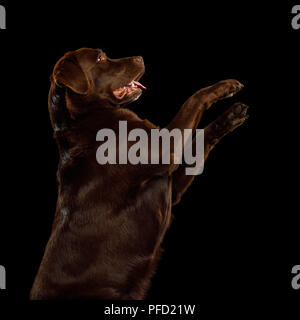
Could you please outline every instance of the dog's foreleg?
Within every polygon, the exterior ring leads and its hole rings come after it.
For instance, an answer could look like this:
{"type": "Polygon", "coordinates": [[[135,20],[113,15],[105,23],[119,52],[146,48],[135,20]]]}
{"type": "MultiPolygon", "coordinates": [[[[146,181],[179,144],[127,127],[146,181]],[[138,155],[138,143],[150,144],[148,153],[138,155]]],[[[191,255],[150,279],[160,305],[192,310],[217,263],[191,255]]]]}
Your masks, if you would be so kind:
{"type": "Polygon", "coordinates": [[[171,130],[177,128],[183,131],[185,129],[191,129],[195,130],[197,127],[205,110],[209,109],[213,103],[215,103],[220,100],[232,96],[243,88],[242,84],[236,80],[231,79],[221,81],[213,85],[199,90],[188,99],[182,106],[175,117],[167,127],[167,129],[171,130]]]}
{"type": "MultiPolygon", "coordinates": [[[[210,152],[222,138],[235,129],[239,126],[242,125],[247,118],[247,109],[248,107],[240,103],[236,103],[228,109],[218,118],[210,124],[204,129],[204,139],[205,143],[204,148],[204,159],[206,160],[210,152]]],[[[195,176],[191,175],[186,175],[186,169],[189,165],[183,163],[172,175],[172,193],[173,205],[179,203],[182,196],[194,180],[195,176]]],[[[193,139],[193,144],[195,144],[195,139],[193,139]]]]}
{"type": "MultiPolygon", "coordinates": [[[[190,129],[194,132],[205,110],[209,109],[211,105],[219,100],[232,96],[242,89],[243,85],[235,79],[221,81],[211,86],[199,90],[186,101],[182,106],[175,117],[166,128],[169,133],[173,130],[178,130],[182,137],[184,137],[184,129],[190,129]]],[[[184,139],[174,139],[174,143],[170,144],[170,151],[163,150],[162,146],[159,146],[159,150],[155,152],[149,148],[148,156],[152,159],[152,155],[158,160],[155,162],[161,165],[152,165],[147,167],[147,173],[148,175],[168,173],[170,175],[179,168],[180,160],[184,151],[184,146],[185,142],[184,139]],[[170,161],[168,165],[162,160],[167,153],[169,153],[170,161]]]]}
{"type": "MultiPolygon", "coordinates": [[[[179,129],[183,137],[184,134],[184,129],[191,129],[194,131],[197,127],[205,110],[209,109],[211,105],[219,100],[232,96],[236,93],[242,89],[243,85],[236,80],[231,79],[221,81],[213,85],[199,90],[186,101],[180,109],[177,114],[171,122],[166,128],[170,131],[174,129],[179,129]]],[[[169,170],[169,174],[173,172],[178,169],[179,165],[172,165],[169,170]]],[[[173,145],[171,151],[171,156],[173,151],[173,158],[176,148],[179,146],[173,145]]],[[[184,148],[184,141],[182,140],[181,150],[185,149],[184,148]]]]}

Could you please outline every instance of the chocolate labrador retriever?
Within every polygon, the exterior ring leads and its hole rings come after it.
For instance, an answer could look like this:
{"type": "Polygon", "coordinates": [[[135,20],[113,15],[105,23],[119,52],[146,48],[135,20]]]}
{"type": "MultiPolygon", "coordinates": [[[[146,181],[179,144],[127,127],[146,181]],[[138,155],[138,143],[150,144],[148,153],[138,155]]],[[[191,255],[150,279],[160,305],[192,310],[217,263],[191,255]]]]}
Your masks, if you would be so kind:
{"type": "MultiPolygon", "coordinates": [[[[51,79],[51,86],[49,96],[49,110],[60,157],[57,175],[58,187],[58,199],[52,232],[31,292],[31,299],[74,299],[83,298],[137,300],[144,299],[161,252],[161,242],[170,223],[172,206],[178,203],[182,196],[194,179],[194,175],[186,175],[187,163],[177,164],[173,160],[168,164],[98,164],[95,155],[100,143],[96,141],[96,135],[99,129],[108,128],[118,132],[119,120],[127,121],[128,129],[141,128],[148,132],[154,128],[159,128],[147,120],[143,120],[123,106],[139,98],[145,88],[139,81],[145,70],[143,60],[140,56],[118,59],[111,59],[100,49],[83,48],[67,54],[56,63],[51,79]]],[[[226,80],[200,90],[188,99],[167,127],[168,131],[177,128],[181,131],[188,129],[196,130],[204,111],[210,108],[212,104],[239,91],[244,86],[235,80],[226,80]]],[[[206,127],[204,132],[205,138],[204,155],[205,159],[220,139],[243,123],[247,117],[247,106],[237,102],[216,120],[206,127]]]]}

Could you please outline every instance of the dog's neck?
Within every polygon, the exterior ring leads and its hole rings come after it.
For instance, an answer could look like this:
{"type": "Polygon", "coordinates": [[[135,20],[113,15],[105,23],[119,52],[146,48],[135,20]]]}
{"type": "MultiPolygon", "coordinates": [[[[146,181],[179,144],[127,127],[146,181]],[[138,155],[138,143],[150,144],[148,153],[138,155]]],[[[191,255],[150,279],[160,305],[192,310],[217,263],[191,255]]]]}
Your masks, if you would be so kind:
{"type": "MultiPolygon", "coordinates": [[[[89,143],[94,142],[94,136],[90,137],[91,132],[93,132],[92,124],[88,121],[85,121],[85,115],[83,114],[76,115],[74,120],[74,114],[71,116],[69,108],[67,107],[67,103],[72,106],[76,106],[76,104],[82,105],[80,96],[75,95],[66,88],[52,84],[50,90],[48,100],[49,113],[54,133],[54,137],[57,143],[62,163],[65,163],[72,159],[70,149],[76,147],[74,144],[78,144],[78,146],[87,146],[89,143]],[[85,134],[82,133],[86,130],[85,134]],[[82,139],[86,138],[86,140],[82,139]]],[[[103,102],[91,99],[89,102],[92,110],[94,104],[93,117],[95,126],[99,125],[103,119],[101,109],[105,108],[106,109],[117,108],[120,106],[113,105],[108,102],[104,104],[103,102]]]]}
{"type": "Polygon", "coordinates": [[[51,86],[49,94],[48,102],[50,117],[55,136],[58,135],[58,136],[71,129],[72,125],[72,120],[68,111],[66,107],[66,88],[62,87],[55,86],[51,86]]]}
{"type": "Polygon", "coordinates": [[[65,134],[71,129],[72,125],[72,120],[68,111],[66,107],[66,88],[55,86],[57,85],[52,85],[49,92],[48,103],[50,118],[54,132],[54,138],[56,139],[60,155],[62,162],[65,162],[69,160],[69,154],[68,150],[70,149],[70,145],[68,140],[65,134]]]}

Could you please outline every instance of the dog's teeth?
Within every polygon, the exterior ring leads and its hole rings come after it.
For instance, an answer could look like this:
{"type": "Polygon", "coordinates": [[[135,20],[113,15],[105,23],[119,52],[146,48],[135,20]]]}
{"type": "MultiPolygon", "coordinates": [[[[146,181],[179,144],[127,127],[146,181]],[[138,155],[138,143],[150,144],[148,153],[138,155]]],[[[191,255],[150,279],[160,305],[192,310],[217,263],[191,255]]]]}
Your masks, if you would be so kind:
{"type": "Polygon", "coordinates": [[[127,87],[137,88],[137,86],[132,80],[131,82],[127,84],[127,87]]]}

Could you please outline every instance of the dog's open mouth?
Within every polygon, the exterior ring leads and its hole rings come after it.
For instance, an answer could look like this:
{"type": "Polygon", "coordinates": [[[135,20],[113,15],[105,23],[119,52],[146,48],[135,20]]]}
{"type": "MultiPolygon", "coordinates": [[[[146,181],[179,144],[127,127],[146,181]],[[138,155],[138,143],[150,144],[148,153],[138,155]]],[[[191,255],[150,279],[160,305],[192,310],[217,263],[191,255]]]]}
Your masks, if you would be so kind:
{"type": "Polygon", "coordinates": [[[114,96],[118,99],[122,99],[126,96],[132,95],[132,94],[137,92],[141,90],[145,90],[147,88],[144,86],[139,82],[135,80],[132,80],[131,82],[124,86],[116,89],[114,90],[113,91],[114,96]]]}

